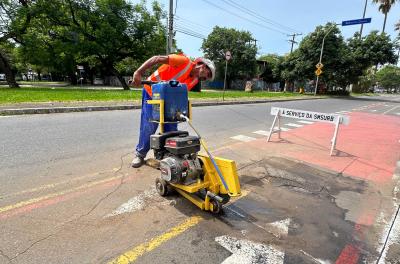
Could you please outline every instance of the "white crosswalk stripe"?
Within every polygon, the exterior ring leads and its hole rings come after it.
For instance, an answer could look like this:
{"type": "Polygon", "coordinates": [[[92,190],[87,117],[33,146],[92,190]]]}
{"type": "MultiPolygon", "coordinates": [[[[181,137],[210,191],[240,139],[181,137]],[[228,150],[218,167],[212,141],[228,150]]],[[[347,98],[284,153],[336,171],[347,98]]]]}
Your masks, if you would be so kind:
{"type": "Polygon", "coordinates": [[[301,127],[303,127],[303,125],[296,124],[292,123],[287,123],[289,124],[285,124],[285,125],[298,128],[301,127]]]}
{"type": "Polygon", "coordinates": [[[268,136],[269,135],[269,131],[259,130],[257,131],[251,132],[253,133],[261,135],[268,136]]]}
{"type": "Polygon", "coordinates": [[[297,121],[297,122],[305,124],[313,124],[314,122],[302,120],[301,120],[297,121]]]}
{"type": "Polygon", "coordinates": [[[236,135],[238,136],[234,136],[230,138],[244,142],[249,142],[257,139],[255,138],[242,135],[236,135]]]}

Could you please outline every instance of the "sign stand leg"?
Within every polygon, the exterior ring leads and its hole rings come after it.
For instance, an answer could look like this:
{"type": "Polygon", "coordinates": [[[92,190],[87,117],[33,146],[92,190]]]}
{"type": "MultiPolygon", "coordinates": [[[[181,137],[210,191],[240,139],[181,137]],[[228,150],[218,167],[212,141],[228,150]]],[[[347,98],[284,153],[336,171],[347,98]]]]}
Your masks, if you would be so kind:
{"type": "Polygon", "coordinates": [[[278,128],[278,138],[281,139],[281,132],[280,121],[280,117],[279,110],[277,114],[278,118],[277,116],[278,128]]]}
{"type": "MultiPolygon", "coordinates": [[[[276,114],[270,130],[269,135],[267,139],[267,142],[269,142],[271,137],[274,132],[274,129],[276,121],[279,120],[279,112],[278,110],[277,114],[276,114]]],[[[280,126],[279,128],[279,134],[280,132],[280,126]]],[[[277,122],[280,123],[280,121],[277,122]]]]}
{"type": "Polygon", "coordinates": [[[335,131],[334,130],[334,135],[331,141],[332,143],[331,147],[330,156],[334,155],[333,154],[334,149],[335,151],[337,136],[339,127],[340,119],[339,117],[336,122],[335,131]]]}

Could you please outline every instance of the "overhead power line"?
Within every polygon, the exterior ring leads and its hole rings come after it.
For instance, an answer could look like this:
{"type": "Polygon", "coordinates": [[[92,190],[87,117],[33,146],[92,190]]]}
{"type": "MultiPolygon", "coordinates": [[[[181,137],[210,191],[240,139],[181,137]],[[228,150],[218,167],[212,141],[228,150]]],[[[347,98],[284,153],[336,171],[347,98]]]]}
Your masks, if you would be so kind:
{"type": "Polygon", "coordinates": [[[181,21],[185,23],[189,24],[194,27],[196,27],[200,29],[207,30],[208,32],[209,28],[205,26],[198,23],[194,22],[190,20],[177,15],[175,15],[175,20],[177,21],[181,21]]]}
{"type": "Polygon", "coordinates": [[[176,28],[177,29],[183,30],[187,32],[191,32],[189,33],[203,37],[205,37],[205,35],[201,33],[197,32],[193,30],[191,30],[191,29],[181,25],[177,25],[176,28]]]}
{"type": "Polygon", "coordinates": [[[270,30],[280,33],[284,35],[288,34],[287,33],[277,29],[269,27],[242,16],[236,13],[221,7],[207,0],[203,0],[201,1],[205,2],[210,5],[223,11],[240,18],[247,21],[264,28],[270,30]]]}
{"type": "Polygon", "coordinates": [[[196,34],[194,34],[183,29],[181,29],[177,28],[176,31],[181,33],[184,34],[194,37],[201,39],[205,39],[205,36],[200,35],[196,34]]]}
{"type": "Polygon", "coordinates": [[[237,9],[241,11],[257,18],[265,23],[267,23],[273,26],[278,27],[286,31],[293,32],[299,32],[299,31],[293,28],[286,26],[275,21],[267,18],[251,10],[246,7],[239,4],[232,0],[221,0],[224,2],[228,4],[228,5],[232,5],[237,9]]]}
{"type": "Polygon", "coordinates": [[[199,34],[203,35],[207,35],[207,33],[205,31],[194,28],[192,26],[182,22],[178,21],[176,21],[175,24],[176,25],[187,28],[188,29],[199,34]]]}

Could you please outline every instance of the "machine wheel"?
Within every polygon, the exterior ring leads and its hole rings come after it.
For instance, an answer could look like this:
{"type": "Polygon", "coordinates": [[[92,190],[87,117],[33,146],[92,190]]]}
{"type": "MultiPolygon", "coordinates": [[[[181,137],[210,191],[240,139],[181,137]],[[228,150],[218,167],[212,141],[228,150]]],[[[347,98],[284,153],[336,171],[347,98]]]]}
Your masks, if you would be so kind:
{"type": "Polygon", "coordinates": [[[157,178],[155,182],[156,184],[156,189],[159,194],[159,195],[164,197],[168,195],[171,191],[171,188],[166,181],[160,178],[157,178]]]}
{"type": "Polygon", "coordinates": [[[211,212],[214,214],[219,214],[222,210],[222,204],[219,202],[215,200],[211,200],[210,202],[213,206],[213,208],[211,212]]]}
{"type": "Polygon", "coordinates": [[[225,204],[229,202],[230,200],[230,196],[227,194],[219,194],[219,196],[223,198],[222,204],[225,204]]]}

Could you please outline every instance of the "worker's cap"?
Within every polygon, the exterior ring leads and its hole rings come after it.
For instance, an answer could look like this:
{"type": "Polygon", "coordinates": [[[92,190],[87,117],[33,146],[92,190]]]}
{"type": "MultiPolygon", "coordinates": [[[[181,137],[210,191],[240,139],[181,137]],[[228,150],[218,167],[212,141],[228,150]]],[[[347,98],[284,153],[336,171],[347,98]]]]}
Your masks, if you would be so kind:
{"type": "Polygon", "coordinates": [[[200,57],[195,60],[196,65],[198,63],[202,63],[206,65],[210,70],[211,72],[211,76],[210,81],[213,81],[215,77],[216,68],[214,63],[210,60],[202,57],[200,57]]]}

